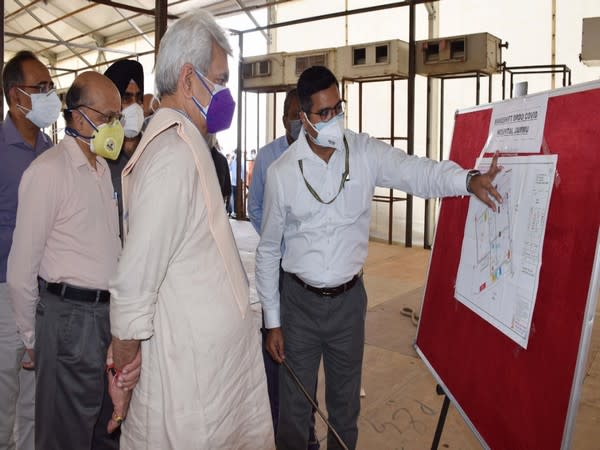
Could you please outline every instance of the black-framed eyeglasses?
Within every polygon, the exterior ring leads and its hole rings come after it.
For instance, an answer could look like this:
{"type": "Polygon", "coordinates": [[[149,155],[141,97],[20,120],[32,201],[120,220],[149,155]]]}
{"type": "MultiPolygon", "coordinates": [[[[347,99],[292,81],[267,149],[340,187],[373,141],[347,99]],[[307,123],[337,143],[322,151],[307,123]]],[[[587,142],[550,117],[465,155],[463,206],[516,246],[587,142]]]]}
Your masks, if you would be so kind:
{"type": "Polygon", "coordinates": [[[55,86],[53,82],[41,82],[35,85],[25,85],[23,84],[15,86],[22,88],[35,89],[40,93],[47,93],[55,89],[55,86]]]}
{"type": "Polygon", "coordinates": [[[331,119],[331,118],[344,112],[344,108],[345,100],[341,99],[334,107],[324,108],[316,112],[309,111],[309,114],[315,115],[319,115],[322,121],[327,121],[331,119]]]}
{"type": "Polygon", "coordinates": [[[87,105],[81,104],[70,108],[70,110],[75,110],[83,107],[93,111],[100,115],[102,118],[104,123],[111,123],[116,120],[117,121],[121,121],[123,120],[123,116],[120,112],[118,113],[114,112],[110,112],[107,114],[101,112],[87,105]]]}

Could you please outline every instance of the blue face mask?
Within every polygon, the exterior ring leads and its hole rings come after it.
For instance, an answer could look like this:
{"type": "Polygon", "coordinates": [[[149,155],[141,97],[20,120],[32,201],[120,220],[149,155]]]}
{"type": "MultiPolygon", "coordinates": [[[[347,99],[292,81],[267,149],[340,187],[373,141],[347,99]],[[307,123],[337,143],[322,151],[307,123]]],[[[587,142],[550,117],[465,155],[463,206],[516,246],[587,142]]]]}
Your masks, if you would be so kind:
{"type": "Polygon", "coordinates": [[[231,124],[236,104],[232,97],[230,91],[227,87],[213,83],[208,80],[215,88],[211,90],[205,80],[205,76],[195,69],[196,75],[211,96],[211,99],[206,107],[202,106],[198,99],[192,96],[193,100],[203,116],[205,117],[208,133],[216,133],[229,128],[231,124]]]}
{"type": "Polygon", "coordinates": [[[295,120],[290,120],[289,123],[289,134],[293,141],[296,141],[299,135],[302,128],[302,124],[301,120],[297,119],[295,120]]]}

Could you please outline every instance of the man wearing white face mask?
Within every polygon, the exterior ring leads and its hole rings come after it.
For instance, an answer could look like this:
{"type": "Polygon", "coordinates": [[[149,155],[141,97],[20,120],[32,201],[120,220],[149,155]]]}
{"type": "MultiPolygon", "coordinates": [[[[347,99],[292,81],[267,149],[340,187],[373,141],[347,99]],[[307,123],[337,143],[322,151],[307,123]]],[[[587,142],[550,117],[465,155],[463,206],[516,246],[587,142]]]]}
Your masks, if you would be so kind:
{"type": "MultiPolygon", "coordinates": [[[[499,170],[496,157],[487,174],[481,174],[463,169],[451,161],[438,162],[409,155],[363,133],[358,134],[344,128],[344,110],[335,76],[326,67],[314,66],[302,72],[297,86],[304,132],[283,156],[272,164],[267,175],[261,238],[256,255],[256,287],[263,306],[267,336],[267,350],[278,363],[285,360],[305,386],[314,386],[322,357],[325,371],[326,403],[330,423],[334,426],[345,445],[330,431],[327,440],[327,449],[356,448],[360,407],[361,372],[364,346],[364,329],[367,299],[362,277],[362,268],[367,255],[372,196],[376,186],[393,188],[424,197],[466,195],[472,193],[494,210],[501,197],[491,183],[499,170]]],[[[311,407],[288,373],[280,370],[280,409],[277,442],[277,450],[305,450],[311,407]]]]}
{"type": "MultiPolygon", "coordinates": [[[[248,205],[249,218],[256,231],[260,234],[263,212],[263,204],[264,190],[267,174],[267,170],[273,162],[277,160],[289,147],[292,143],[296,141],[302,129],[302,123],[299,116],[300,112],[300,106],[296,87],[287,92],[284,102],[282,120],[286,133],[260,149],[255,160],[252,183],[249,188],[248,205]]],[[[263,354],[274,430],[277,432],[279,409],[279,364],[274,361],[264,346],[266,339],[267,331],[264,325],[261,329],[263,340],[263,354]]],[[[318,440],[315,436],[314,417],[314,411],[309,430],[308,450],[316,450],[320,448],[318,440]]]]}
{"type": "Polygon", "coordinates": [[[123,212],[121,178],[121,173],[139,143],[144,122],[143,96],[144,88],[144,79],[143,66],[136,60],[119,60],[112,64],[104,73],[115,85],[119,91],[121,97],[122,119],[125,137],[120,155],[115,161],[108,161],[112,180],[115,191],[115,196],[118,200],[120,235],[122,239],[122,216],[123,212]]]}
{"type": "MultiPolygon", "coordinates": [[[[37,449],[64,450],[118,449],[118,437],[105,432],[113,410],[108,391],[108,380],[105,368],[109,355],[110,336],[108,279],[114,273],[121,247],[118,236],[117,209],[106,159],[117,159],[124,135],[120,119],[121,101],[117,90],[109,79],[98,73],[89,71],[78,76],[66,94],[65,120],[67,125],[65,138],[34,161],[24,173],[19,186],[19,202],[12,247],[8,258],[7,283],[18,329],[26,348],[35,357],[36,379],[35,438],[37,449]]],[[[139,359],[135,368],[120,378],[120,382],[131,388],[139,374],[139,359]]]]}
{"type": "Polygon", "coordinates": [[[17,331],[16,324],[10,304],[6,282],[6,268],[16,219],[18,188],[23,172],[36,157],[53,145],[51,139],[40,130],[56,121],[60,111],[61,103],[56,93],[48,70],[31,52],[21,51],[5,64],[2,76],[4,93],[9,109],[4,121],[0,125],[0,405],[0,449],[15,449],[15,442],[18,450],[34,450],[34,401],[35,391],[33,361],[25,351],[25,347],[17,331]]]}

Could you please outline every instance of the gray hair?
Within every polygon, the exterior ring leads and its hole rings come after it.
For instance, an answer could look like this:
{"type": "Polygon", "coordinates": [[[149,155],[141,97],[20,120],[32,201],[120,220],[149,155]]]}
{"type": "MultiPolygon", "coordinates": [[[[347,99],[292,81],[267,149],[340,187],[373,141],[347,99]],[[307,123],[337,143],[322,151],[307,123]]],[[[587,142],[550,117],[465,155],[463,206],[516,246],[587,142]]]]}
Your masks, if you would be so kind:
{"type": "Polygon", "coordinates": [[[212,58],[212,45],[213,41],[229,55],[232,56],[232,50],[224,31],[216,22],[213,16],[206,11],[200,9],[186,15],[174,23],[166,32],[161,40],[155,68],[155,78],[156,90],[160,96],[173,94],[176,90],[180,71],[184,64],[189,63],[204,74],[207,74],[212,58]]]}

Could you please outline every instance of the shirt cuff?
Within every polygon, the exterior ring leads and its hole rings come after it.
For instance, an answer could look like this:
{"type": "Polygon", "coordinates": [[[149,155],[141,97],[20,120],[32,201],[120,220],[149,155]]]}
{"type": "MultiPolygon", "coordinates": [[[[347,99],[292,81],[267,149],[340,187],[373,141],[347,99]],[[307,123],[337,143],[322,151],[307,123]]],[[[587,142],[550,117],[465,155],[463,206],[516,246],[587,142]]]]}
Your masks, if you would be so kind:
{"type": "Polygon", "coordinates": [[[281,326],[280,321],[280,309],[278,305],[277,307],[268,309],[263,309],[265,323],[265,327],[268,329],[277,328],[281,326]]]}
{"type": "Polygon", "coordinates": [[[454,182],[457,195],[463,196],[467,196],[472,194],[467,190],[467,178],[470,170],[463,170],[462,173],[456,176],[454,182]]]}
{"type": "Polygon", "coordinates": [[[135,299],[131,298],[117,298],[111,291],[110,313],[111,334],[121,340],[144,340],[150,338],[154,333],[153,324],[155,312],[155,307],[156,293],[148,293],[144,297],[135,299]]]}

